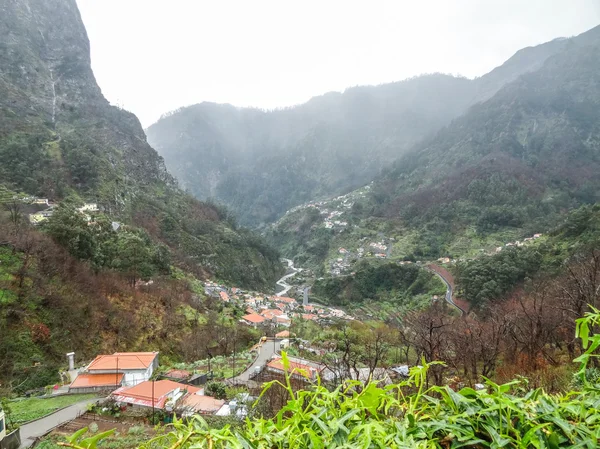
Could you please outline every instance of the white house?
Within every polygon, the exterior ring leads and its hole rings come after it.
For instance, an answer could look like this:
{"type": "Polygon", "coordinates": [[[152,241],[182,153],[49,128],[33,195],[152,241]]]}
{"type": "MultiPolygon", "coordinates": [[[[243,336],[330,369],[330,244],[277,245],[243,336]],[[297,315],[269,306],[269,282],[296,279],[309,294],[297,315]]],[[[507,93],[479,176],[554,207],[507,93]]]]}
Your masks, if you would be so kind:
{"type": "Polygon", "coordinates": [[[82,213],[87,212],[97,212],[99,209],[96,203],[85,203],[82,207],[78,208],[78,211],[82,213]]]}
{"type": "Polygon", "coordinates": [[[109,355],[100,355],[95,358],[75,380],[70,386],[70,390],[76,390],[80,388],[94,388],[106,389],[107,385],[116,387],[121,386],[133,386],[150,379],[154,371],[158,366],[158,352],[129,352],[125,353],[116,353],[109,355]],[[117,378],[118,375],[118,380],[112,380],[117,378]]]}

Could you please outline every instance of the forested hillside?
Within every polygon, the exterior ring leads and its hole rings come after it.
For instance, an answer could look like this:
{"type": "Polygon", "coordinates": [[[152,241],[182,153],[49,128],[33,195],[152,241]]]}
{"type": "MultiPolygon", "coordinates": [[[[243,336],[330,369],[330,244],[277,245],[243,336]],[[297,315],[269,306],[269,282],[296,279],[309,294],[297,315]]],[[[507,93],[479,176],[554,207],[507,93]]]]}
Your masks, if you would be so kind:
{"type": "MultiPolygon", "coordinates": [[[[6,388],[21,391],[55,382],[66,351],[75,351],[82,362],[100,353],[121,350],[159,350],[168,358],[180,359],[205,356],[205,348],[216,346],[215,337],[236,325],[235,313],[206,299],[200,280],[211,277],[241,287],[271,290],[283,269],[277,253],[258,236],[238,226],[232,215],[221,207],[199,201],[181,191],[154,149],[148,144],[137,117],[107,103],[91,71],[89,42],[75,1],[13,0],[0,5],[0,242],[0,383],[6,388]],[[29,222],[29,215],[42,209],[48,214],[35,226],[29,222]],[[201,337],[204,347],[196,344],[201,337]]],[[[242,329],[236,339],[256,340],[242,329]]]]}
{"type": "Polygon", "coordinates": [[[502,229],[523,229],[529,232],[539,232],[557,223],[561,214],[578,205],[597,202],[600,189],[600,118],[598,106],[600,99],[600,27],[585,34],[585,39],[570,40],[564,50],[548,58],[539,70],[523,75],[507,85],[489,100],[475,106],[434,137],[419,145],[395,164],[373,187],[370,199],[375,206],[368,212],[383,217],[398,218],[407,225],[435,235],[435,241],[426,255],[430,256],[449,251],[455,238],[472,228],[482,235],[502,229]]]}
{"type": "Polygon", "coordinates": [[[274,221],[289,208],[316,198],[331,196],[365,184],[410,148],[460,115],[471,105],[491,97],[504,85],[522,74],[539,68],[548,56],[564,48],[568,41],[556,40],[540,46],[521,50],[504,64],[483,77],[473,80],[440,74],[425,75],[390,84],[349,88],[343,93],[332,92],[312,99],[305,104],[280,110],[265,111],[208,103],[202,103],[172,112],[147,129],[148,140],[165,159],[168,167],[185,188],[201,199],[211,197],[223,202],[239,214],[242,222],[256,226],[274,221]]]}
{"type": "Polygon", "coordinates": [[[144,228],[150,237],[167,245],[172,251],[173,259],[194,270],[250,287],[271,287],[280,269],[277,255],[257,237],[237,227],[234,219],[221,208],[197,201],[180,191],[171,175],[165,169],[163,160],[147,142],[139,121],[133,114],[110,105],[102,95],[90,67],[89,41],[74,0],[56,3],[33,0],[10,2],[3,6],[0,18],[0,34],[4,37],[0,48],[0,183],[14,191],[58,201],[70,197],[76,201],[96,202],[103,212],[114,219],[144,228]]]}

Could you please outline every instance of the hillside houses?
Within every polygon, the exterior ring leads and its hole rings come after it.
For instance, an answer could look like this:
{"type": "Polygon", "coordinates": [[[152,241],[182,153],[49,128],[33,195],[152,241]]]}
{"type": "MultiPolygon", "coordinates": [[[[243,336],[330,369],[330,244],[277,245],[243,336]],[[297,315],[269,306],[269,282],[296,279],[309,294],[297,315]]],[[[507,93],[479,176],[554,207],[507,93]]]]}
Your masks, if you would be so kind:
{"type": "Polygon", "coordinates": [[[111,398],[121,405],[133,408],[150,408],[170,412],[176,412],[183,416],[190,416],[194,414],[216,414],[225,405],[225,401],[216,399],[210,396],[205,396],[203,388],[183,384],[169,380],[160,380],[158,381],[146,381],[134,386],[120,388],[112,393],[111,398]]]}
{"type": "Polygon", "coordinates": [[[158,367],[158,352],[130,352],[126,353],[116,353],[108,355],[99,355],[81,372],[76,377],[69,387],[69,393],[78,393],[95,392],[110,389],[114,389],[121,386],[131,386],[149,380],[154,372],[158,367]]]}

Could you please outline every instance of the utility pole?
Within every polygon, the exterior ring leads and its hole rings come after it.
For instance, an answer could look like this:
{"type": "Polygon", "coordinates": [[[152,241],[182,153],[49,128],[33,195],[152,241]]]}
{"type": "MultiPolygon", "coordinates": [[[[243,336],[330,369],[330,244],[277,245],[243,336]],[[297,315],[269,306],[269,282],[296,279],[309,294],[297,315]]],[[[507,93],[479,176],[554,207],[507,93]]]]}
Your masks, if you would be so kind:
{"type": "Polygon", "coordinates": [[[154,390],[154,379],[152,379],[152,424],[155,425],[155,407],[154,390]]]}

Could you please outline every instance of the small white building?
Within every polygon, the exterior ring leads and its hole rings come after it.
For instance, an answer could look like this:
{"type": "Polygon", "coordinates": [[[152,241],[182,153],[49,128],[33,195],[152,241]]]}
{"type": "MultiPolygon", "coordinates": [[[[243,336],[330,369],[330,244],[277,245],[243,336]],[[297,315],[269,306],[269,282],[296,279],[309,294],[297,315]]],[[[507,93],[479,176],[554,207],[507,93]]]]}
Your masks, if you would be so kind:
{"type": "Polygon", "coordinates": [[[82,207],[78,208],[79,212],[83,212],[81,213],[88,212],[95,212],[99,211],[98,205],[95,203],[85,203],[82,207]]]}
{"type": "Polygon", "coordinates": [[[0,410],[0,440],[2,440],[6,435],[6,427],[5,414],[3,410],[0,410]]]}

